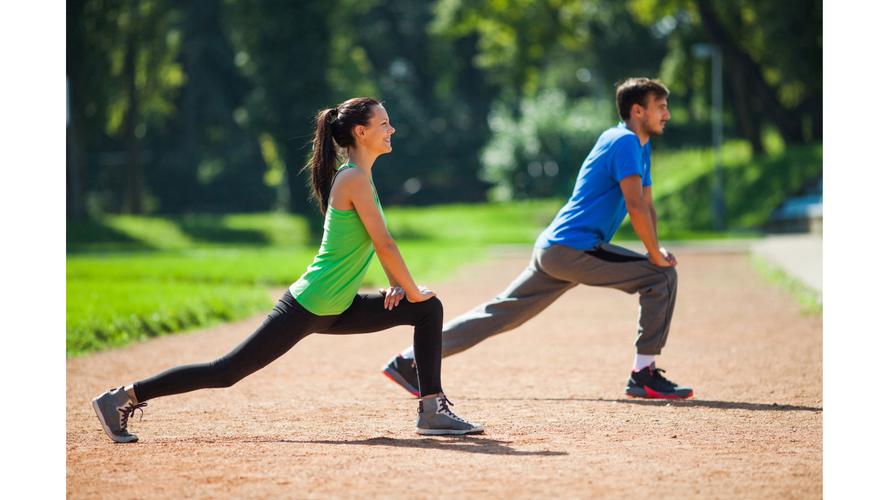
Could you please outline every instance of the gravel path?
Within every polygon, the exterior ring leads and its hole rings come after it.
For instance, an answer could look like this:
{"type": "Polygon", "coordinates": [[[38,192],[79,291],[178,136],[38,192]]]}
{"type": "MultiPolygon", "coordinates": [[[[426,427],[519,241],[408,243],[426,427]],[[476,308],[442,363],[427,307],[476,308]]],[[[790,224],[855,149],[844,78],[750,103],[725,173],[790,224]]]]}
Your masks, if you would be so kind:
{"type": "MultiPolygon", "coordinates": [[[[130,426],[140,437],[139,444],[115,445],[103,434],[89,404],[90,398],[113,385],[127,383],[177,364],[209,360],[226,352],[254,329],[265,315],[189,334],[168,337],[67,361],[67,486],[69,498],[148,497],[304,498],[337,497],[460,497],[733,498],[820,498],[822,489],[822,322],[820,316],[804,316],[790,296],[759,278],[745,253],[700,253],[678,250],[680,289],[670,340],[659,362],[672,380],[695,387],[696,399],[674,403],[625,399],[623,389],[632,359],[637,298],[617,291],[578,287],[527,324],[443,361],[443,383],[457,413],[487,425],[486,435],[463,438],[422,438],[413,432],[416,402],[378,372],[389,356],[409,343],[410,331],[404,327],[365,336],[309,336],[284,357],[230,389],[200,391],[151,401],[141,422],[137,416],[130,426]]],[[[511,254],[462,270],[450,282],[431,284],[444,302],[446,320],[498,293],[526,264],[528,256],[511,254]]]]}

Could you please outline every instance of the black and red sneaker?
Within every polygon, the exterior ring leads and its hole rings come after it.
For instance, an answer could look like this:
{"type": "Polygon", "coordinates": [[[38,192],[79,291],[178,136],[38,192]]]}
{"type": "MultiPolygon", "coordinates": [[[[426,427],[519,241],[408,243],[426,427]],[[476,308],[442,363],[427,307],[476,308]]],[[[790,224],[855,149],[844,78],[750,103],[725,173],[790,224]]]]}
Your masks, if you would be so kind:
{"type": "Polygon", "coordinates": [[[384,375],[416,397],[420,396],[418,376],[415,359],[407,359],[398,354],[384,366],[382,371],[384,375]]]}
{"type": "Polygon", "coordinates": [[[662,374],[665,370],[657,368],[653,362],[650,366],[639,371],[631,373],[626,389],[626,395],[633,397],[660,399],[686,399],[693,396],[693,390],[689,387],[681,387],[667,379],[662,374]]]}

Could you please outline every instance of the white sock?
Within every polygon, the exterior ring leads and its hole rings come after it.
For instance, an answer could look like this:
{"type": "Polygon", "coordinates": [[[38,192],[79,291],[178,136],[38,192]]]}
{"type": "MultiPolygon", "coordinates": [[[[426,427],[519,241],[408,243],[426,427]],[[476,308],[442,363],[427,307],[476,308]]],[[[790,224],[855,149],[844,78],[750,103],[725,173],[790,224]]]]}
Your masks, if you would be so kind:
{"type": "Polygon", "coordinates": [[[634,360],[634,366],[633,371],[636,372],[648,367],[655,362],[655,355],[636,354],[634,360]]]}
{"type": "Polygon", "coordinates": [[[410,360],[414,359],[414,352],[413,347],[409,347],[400,353],[401,357],[410,360]]]}

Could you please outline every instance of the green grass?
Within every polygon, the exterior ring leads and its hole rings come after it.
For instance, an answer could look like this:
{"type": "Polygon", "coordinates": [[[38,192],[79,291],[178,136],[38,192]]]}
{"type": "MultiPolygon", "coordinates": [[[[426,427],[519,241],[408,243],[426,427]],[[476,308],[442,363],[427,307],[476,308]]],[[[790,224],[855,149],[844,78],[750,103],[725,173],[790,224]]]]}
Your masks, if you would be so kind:
{"type": "Polygon", "coordinates": [[[67,226],[67,244],[69,253],[98,252],[123,252],[169,250],[184,250],[205,246],[294,246],[308,244],[311,239],[309,225],[305,218],[281,213],[263,213],[259,214],[195,215],[169,217],[131,216],[122,215],[109,216],[96,220],[75,223],[69,222],[67,226]]]}
{"type": "MultiPolygon", "coordinates": [[[[221,321],[233,321],[270,308],[274,301],[270,294],[271,289],[283,290],[300,276],[316,252],[309,248],[290,249],[276,248],[205,249],[130,255],[125,254],[70,256],[68,260],[66,296],[67,353],[71,356],[122,345],[132,341],[212,324],[221,321]]],[[[406,242],[399,246],[416,279],[427,284],[445,280],[458,266],[484,258],[485,248],[479,245],[443,247],[440,243],[406,242]]],[[[364,287],[378,287],[385,284],[386,278],[379,263],[374,261],[363,282],[364,287]]]]}
{"type": "Polygon", "coordinates": [[[526,244],[534,241],[542,228],[548,225],[565,200],[545,199],[500,203],[478,204],[458,204],[419,208],[403,207],[386,210],[387,219],[393,235],[399,242],[413,240],[445,242],[450,245],[473,245],[526,244]]]}
{"type": "Polygon", "coordinates": [[[143,280],[139,281],[69,280],[67,284],[66,353],[71,356],[122,345],[134,341],[220,322],[236,320],[269,306],[272,302],[266,289],[262,287],[226,284],[209,285],[184,281],[143,280]]]}
{"type": "Polygon", "coordinates": [[[803,313],[809,315],[821,315],[823,312],[823,306],[821,300],[821,296],[817,290],[812,289],[783,271],[781,269],[770,264],[760,257],[752,256],[753,265],[757,272],[768,282],[784,289],[793,296],[800,306],[803,313]]]}
{"type": "MultiPolygon", "coordinates": [[[[115,216],[79,224],[69,224],[67,271],[67,354],[71,356],[122,345],[135,340],[242,318],[271,307],[270,289],[283,289],[300,276],[315,255],[318,243],[309,236],[309,225],[299,216],[276,214],[253,214],[178,218],[115,216]]],[[[491,244],[528,243],[557,210],[557,201],[542,201],[515,205],[517,217],[510,217],[511,206],[451,206],[420,210],[391,208],[386,212],[394,235],[414,277],[421,283],[431,284],[447,280],[458,267],[483,258],[491,244]],[[486,225],[496,226],[495,230],[486,230],[486,225]],[[474,220],[471,214],[485,214],[474,220]]],[[[385,272],[375,260],[363,281],[364,287],[375,288],[386,284],[385,272]]]]}

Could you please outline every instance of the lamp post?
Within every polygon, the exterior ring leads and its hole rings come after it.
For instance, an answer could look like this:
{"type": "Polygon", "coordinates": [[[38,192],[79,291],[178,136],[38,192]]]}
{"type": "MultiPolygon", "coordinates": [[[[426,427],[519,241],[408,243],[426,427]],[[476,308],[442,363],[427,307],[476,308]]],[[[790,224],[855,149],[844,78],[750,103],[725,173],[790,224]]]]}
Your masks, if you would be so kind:
{"type": "Polygon", "coordinates": [[[700,43],[692,46],[692,51],[696,58],[711,58],[711,117],[714,171],[713,199],[714,225],[717,232],[725,229],[723,187],[720,154],[723,136],[722,123],[722,57],[720,48],[714,44],[700,43]]]}

